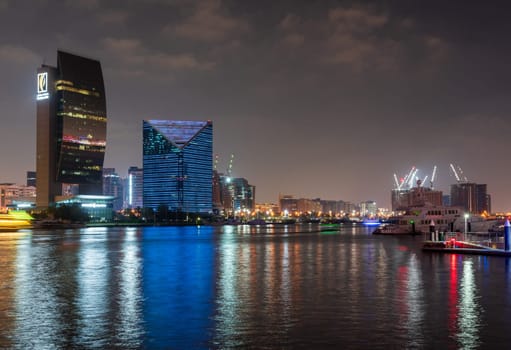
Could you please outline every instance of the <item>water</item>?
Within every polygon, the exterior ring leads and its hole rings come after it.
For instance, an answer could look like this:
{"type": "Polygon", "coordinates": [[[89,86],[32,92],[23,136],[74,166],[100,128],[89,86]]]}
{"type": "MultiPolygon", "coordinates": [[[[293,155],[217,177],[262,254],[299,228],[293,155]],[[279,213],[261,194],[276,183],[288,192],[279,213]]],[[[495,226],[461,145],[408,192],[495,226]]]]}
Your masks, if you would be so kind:
{"type": "Polygon", "coordinates": [[[508,258],[429,253],[420,251],[421,237],[395,237],[371,235],[371,229],[347,226],[336,232],[319,232],[319,226],[293,225],[272,227],[227,226],[223,227],[95,228],[59,231],[27,231],[0,234],[0,348],[29,349],[81,348],[160,349],[304,348],[383,349],[396,348],[419,349],[428,348],[449,349],[508,348],[511,340],[511,275],[508,258]]]}

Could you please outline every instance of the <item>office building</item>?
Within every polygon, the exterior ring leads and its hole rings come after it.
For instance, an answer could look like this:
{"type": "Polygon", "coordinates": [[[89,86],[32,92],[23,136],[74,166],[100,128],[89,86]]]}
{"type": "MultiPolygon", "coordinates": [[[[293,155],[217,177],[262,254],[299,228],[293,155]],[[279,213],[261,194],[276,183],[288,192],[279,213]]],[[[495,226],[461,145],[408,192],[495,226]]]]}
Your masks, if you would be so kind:
{"type": "Polygon", "coordinates": [[[102,172],[106,143],[106,104],[104,84],[100,62],[61,51],[58,51],[56,68],[43,64],[37,71],[37,155],[36,159],[37,185],[37,207],[43,208],[54,205],[59,196],[63,196],[62,187],[66,184],[78,185],[78,195],[100,195],[102,191],[102,172]]]}
{"type": "Polygon", "coordinates": [[[436,206],[441,206],[443,201],[443,195],[442,191],[435,190],[427,187],[418,186],[420,187],[414,187],[410,189],[392,189],[391,195],[392,211],[404,210],[408,208],[412,207],[429,206],[427,205],[436,206]]]}
{"type": "Polygon", "coordinates": [[[144,120],[143,125],[143,166],[144,170],[143,189],[143,197],[144,207],[156,210],[163,205],[171,211],[193,213],[212,213],[212,188],[213,166],[212,156],[213,134],[213,126],[211,121],[144,120]]]}
{"type": "Polygon", "coordinates": [[[35,206],[36,196],[36,188],[32,186],[17,185],[12,183],[0,183],[0,207],[3,208],[7,207],[14,208],[29,208],[35,206]]]}
{"type": "Polygon", "coordinates": [[[26,186],[35,187],[36,187],[36,172],[34,171],[27,171],[26,186]]]}
{"type": "Polygon", "coordinates": [[[360,203],[360,216],[367,216],[371,217],[376,216],[377,212],[377,206],[375,201],[366,201],[360,203]]]}
{"type": "Polygon", "coordinates": [[[238,211],[253,211],[255,208],[255,186],[249,184],[245,178],[232,178],[229,182],[229,189],[230,195],[232,202],[232,208],[235,212],[238,211]]]}
{"type": "Polygon", "coordinates": [[[118,211],[123,208],[123,191],[122,180],[116,172],[114,168],[103,168],[103,195],[113,197],[113,210],[118,211]]]}
{"type": "Polygon", "coordinates": [[[451,185],[451,205],[463,208],[467,213],[476,214],[480,214],[484,212],[491,213],[491,197],[487,193],[487,184],[479,184],[468,182],[461,182],[456,184],[451,185]]]}
{"type": "Polygon", "coordinates": [[[126,196],[125,201],[124,207],[132,209],[139,208],[143,208],[143,177],[144,173],[143,169],[133,166],[128,169],[128,178],[126,179],[125,188],[126,188],[125,195],[126,196]]]}

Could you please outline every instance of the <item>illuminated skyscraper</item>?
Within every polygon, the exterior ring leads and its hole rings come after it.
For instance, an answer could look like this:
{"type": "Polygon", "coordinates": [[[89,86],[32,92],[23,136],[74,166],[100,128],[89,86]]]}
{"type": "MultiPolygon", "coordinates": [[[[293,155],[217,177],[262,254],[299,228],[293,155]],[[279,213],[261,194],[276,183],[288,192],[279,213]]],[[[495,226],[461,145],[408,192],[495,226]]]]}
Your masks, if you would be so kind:
{"type": "Polygon", "coordinates": [[[197,213],[210,213],[212,209],[212,187],[213,165],[212,156],[213,130],[212,121],[182,121],[160,120],[148,120],[143,122],[143,164],[144,172],[143,197],[144,207],[155,209],[162,205],[173,211],[197,213]]]}
{"type": "Polygon", "coordinates": [[[37,207],[47,207],[54,204],[57,196],[62,195],[62,184],[79,184],[79,194],[98,195],[102,194],[102,172],[106,143],[106,104],[104,84],[100,62],[61,51],[58,51],[57,67],[42,65],[37,71],[37,154],[36,161],[37,183],[37,207]]]}
{"type": "Polygon", "coordinates": [[[143,208],[143,169],[133,166],[128,169],[128,177],[126,183],[126,189],[127,187],[126,195],[125,208],[143,208]]]}
{"type": "Polygon", "coordinates": [[[122,209],[123,203],[123,191],[122,180],[116,172],[114,168],[103,168],[103,196],[113,196],[113,210],[117,211],[122,209]]]}

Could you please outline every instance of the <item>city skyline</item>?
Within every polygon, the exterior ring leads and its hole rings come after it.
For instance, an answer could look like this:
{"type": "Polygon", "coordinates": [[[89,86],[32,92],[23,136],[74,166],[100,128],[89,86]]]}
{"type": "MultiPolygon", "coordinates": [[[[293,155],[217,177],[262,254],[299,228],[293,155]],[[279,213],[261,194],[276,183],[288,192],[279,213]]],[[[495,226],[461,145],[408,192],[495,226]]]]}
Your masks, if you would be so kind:
{"type": "Polygon", "coordinates": [[[401,1],[390,4],[349,1],[282,1],[249,3],[232,1],[152,1],[147,5],[134,2],[98,1],[35,2],[2,0],[0,4],[0,28],[9,34],[0,40],[0,70],[5,83],[0,85],[0,98],[3,108],[0,155],[3,162],[0,182],[25,182],[26,171],[35,170],[36,69],[43,63],[55,67],[55,50],[60,49],[102,61],[108,116],[105,167],[114,168],[125,177],[129,166],[142,166],[142,119],[211,120],[215,123],[214,153],[220,155],[219,170],[226,169],[229,155],[235,153],[233,176],[246,178],[257,187],[257,202],[277,202],[279,193],[308,198],[339,199],[356,202],[374,200],[382,207],[389,207],[394,173],[405,174],[413,165],[429,176],[434,165],[439,167],[435,187],[449,194],[449,184],[457,182],[449,172],[449,163],[460,164],[469,181],[487,184],[494,211],[510,210],[511,190],[507,184],[505,160],[510,143],[507,137],[509,48],[504,44],[509,27],[505,6],[482,6],[478,3],[432,1],[422,5],[401,1]]]}

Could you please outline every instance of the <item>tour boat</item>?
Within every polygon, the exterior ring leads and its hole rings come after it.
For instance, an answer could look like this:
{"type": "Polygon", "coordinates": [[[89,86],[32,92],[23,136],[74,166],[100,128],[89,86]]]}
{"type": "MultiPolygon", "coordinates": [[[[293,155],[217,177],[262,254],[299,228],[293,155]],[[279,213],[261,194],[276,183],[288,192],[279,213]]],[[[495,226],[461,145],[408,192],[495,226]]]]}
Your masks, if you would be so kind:
{"type": "Polygon", "coordinates": [[[31,228],[31,223],[32,217],[24,211],[9,211],[4,213],[0,213],[0,232],[12,231],[16,231],[20,229],[27,228],[31,228]]]}

